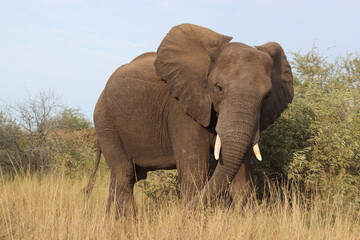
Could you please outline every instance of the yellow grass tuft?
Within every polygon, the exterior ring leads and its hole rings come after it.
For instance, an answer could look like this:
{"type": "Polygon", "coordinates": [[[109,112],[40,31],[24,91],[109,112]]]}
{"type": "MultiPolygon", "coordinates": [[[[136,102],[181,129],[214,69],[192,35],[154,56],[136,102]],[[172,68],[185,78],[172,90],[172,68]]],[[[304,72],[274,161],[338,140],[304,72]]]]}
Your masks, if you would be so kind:
{"type": "Polygon", "coordinates": [[[137,204],[137,219],[123,219],[115,220],[114,215],[106,216],[105,211],[107,200],[108,179],[104,178],[98,179],[93,192],[88,201],[79,190],[86,185],[87,179],[79,180],[53,174],[42,177],[36,176],[30,178],[18,177],[10,181],[0,176],[0,239],[158,239],[253,239],[360,239],[360,214],[353,209],[351,203],[341,205],[329,202],[325,203],[315,199],[311,204],[306,204],[299,193],[295,191],[282,193],[274,187],[268,199],[260,202],[256,201],[254,195],[250,198],[249,203],[244,206],[237,206],[225,207],[221,204],[206,210],[193,213],[183,213],[181,205],[178,201],[169,199],[162,204],[156,204],[150,201],[137,190],[135,196],[137,204]]]}

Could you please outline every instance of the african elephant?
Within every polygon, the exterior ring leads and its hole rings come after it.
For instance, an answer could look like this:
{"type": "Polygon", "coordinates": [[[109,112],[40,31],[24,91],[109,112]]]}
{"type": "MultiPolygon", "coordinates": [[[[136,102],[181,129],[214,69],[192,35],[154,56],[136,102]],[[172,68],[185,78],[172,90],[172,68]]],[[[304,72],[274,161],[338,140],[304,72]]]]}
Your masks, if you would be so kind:
{"type": "Polygon", "coordinates": [[[133,187],[135,182],[146,177],[147,171],[161,169],[177,169],[180,181],[181,196],[187,203],[187,208],[193,209],[203,204],[207,204],[211,198],[222,192],[235,177],[233,184],[240,187],[248,181],[248,168],[244,153],[253,147],[257,158],[261,160],[258,144],[260,132],[275,121],[293,99],[293,82],[291,68],[279,43],[271,42],[254,48],[238,42],[230,42],[233,38],[215,32],[207,28],[190,24],[182,24],[172,28],[162,41],[156,52],[142,54],[129,63],[120,67],[112,74],[99,98],[94,111],[94,122],[100,148],[110,169],[110,178],[108,210],[115,199],[117,214],[128,215],[134,214],[133,187]],[[206,182],[209,165],[209,155],[215,149],[215,158],[221,153],[222,161],[218,164],[210,180],[206,182]]]}

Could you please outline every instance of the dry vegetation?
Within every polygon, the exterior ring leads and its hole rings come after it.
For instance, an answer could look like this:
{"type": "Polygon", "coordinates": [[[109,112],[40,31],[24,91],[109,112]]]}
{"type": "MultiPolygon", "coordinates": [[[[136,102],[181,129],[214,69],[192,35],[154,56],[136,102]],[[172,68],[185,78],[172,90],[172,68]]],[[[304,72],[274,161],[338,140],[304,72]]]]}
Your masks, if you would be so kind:
{"type": "Polygon", "coordinates": [[[135,195],[137,206],[137,219],[123,219],[115,220],[113,216],[106,216],[105,211],[107,196],[107,187],[108,179],[104,177],[99,178],[95,186],[94,192],[87,201],[80,191],[85,184],[87,179],[78,180],[64,176],[50,174],[42,177],[16,177],[13,181],[6,180],[4,176],[0,177],[0,239],[208,239],[360,239],[360,214],[352,204],[342,204],[339,196],[337,201],[325,201],[314,198],[306,201],[296,189],[292,191],[281,189],[272,188],[267,199],[258,202],[253,195],[246,207],[235,206],[225,207],[220,204],[215,207],[201,212],[183,214],[181,204],[171,196],[161,203],[154,203],[144,196],[138,188],[135,195]]]}
{"type": "Polygon", "coordinates": [[[93,167],[95,138],[91,123],[78,109],[64,106],[54,91],[42,91],[17,104],[0,108],[0,239],[187,239],[360,239],[360,77],[360,54],[348,54],[331,62],[314,47],[308,54],[293,53],[293,63],[295,98],[289,107],[274,124],[262,132],[260,144],[264,161],[260,162],[251,160],[252,167],[258,188],[252,195],[246,206],[227,206],[220,204],[200,212],[184,212],[179,199],[179,188],[177,175],[172,172],[158,171],[149,174],[147,179],[137,184],[135,197],[137,209],[137,219],[120,219],[116,221],[112,215],[106,216],[105,211],[108,192],[108,175],[105,160],[101,161],[98,177],[93,194],[87,200],[80,190],[86,185],[88,175],[93,167]],[[285,182],[296,182],[295,187],[283,187],[285,182]]]}

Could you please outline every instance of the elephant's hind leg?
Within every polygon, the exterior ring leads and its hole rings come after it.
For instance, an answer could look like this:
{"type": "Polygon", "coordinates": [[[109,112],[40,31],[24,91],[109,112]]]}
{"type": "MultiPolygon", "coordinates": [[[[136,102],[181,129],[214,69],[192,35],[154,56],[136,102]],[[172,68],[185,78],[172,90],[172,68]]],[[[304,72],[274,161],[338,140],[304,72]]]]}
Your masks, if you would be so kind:
{"type": "Polygon", "coordinates": [[[133,190],[135,179],[134,166],[132,162],[132,158],[127,154],[125,150],[121,139],[115,130],[114,131],[108,130],[109,128],[102,130],[99,128],[97,128],[97,133],[101,147],[107,163],[110,169],[110,174],[109,195],[107,209],[107,213],[109,213],[111,208],[112,203],[115,202],[115,206],[116,216],[134,216],[134,207],[133,190]]]}
{"type": "Polygon", "coordinates": [[[115,204],[115,210],[116,216],[124,216],[129,217],[135,215],[134,206],[133,192],[134,182],[133,177],[124,170],[122,166],[118,168],[112,169],[110,174],[109,195],[107,209],[107,213],[110,213],[111,206],[114,201],[115,204]]]}

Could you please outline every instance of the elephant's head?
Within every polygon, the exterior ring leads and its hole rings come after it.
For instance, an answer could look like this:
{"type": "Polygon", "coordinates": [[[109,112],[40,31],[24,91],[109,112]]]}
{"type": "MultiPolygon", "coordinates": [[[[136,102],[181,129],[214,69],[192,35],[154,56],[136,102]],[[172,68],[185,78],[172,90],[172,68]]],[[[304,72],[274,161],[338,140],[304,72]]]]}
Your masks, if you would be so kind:
{"type": "Polygon", "coordinates": [[[255,48],[237,42],[229,43],[232,37],[222,35],[206,28],[190,24],[182,24],[171,29],[158,48],[155,66],[158,75],[165,81],[170,92],[177,98],[180,105],[187,114],[205,127],[209,125],[212,111],[216,112],[218,116],[216,128],[218,147],[221,138],[223,165],[218,165],[212,178],[199,195],[193,200],[192,204],[206,201],[204,196],[211,195],[219,192],[232,180],[239,169],[243,158],[249,146],[257,145],[261,131],[276,120],[292,100],[294,95],[291,69],[281,46],[277,43],[271,42],[255,48]]]}

